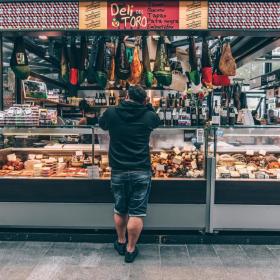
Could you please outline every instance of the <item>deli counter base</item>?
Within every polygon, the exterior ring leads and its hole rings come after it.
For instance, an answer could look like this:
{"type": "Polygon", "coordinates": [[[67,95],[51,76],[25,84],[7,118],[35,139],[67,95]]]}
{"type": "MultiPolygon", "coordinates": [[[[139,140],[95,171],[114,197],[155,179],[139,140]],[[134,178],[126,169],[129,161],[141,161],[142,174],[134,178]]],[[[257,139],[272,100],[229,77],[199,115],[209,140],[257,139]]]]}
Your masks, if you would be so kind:
{"type": "MultiPolygon", "coordinates": [[[[0,227],[4,228],[17,228],[21,227],[26,228],[66,228],[73,229],[77,228],[84,229],[114,229],[112,216],[113,214],[113,204],[109,203],[42,203],[8,202],[0,202],[0,227]]],[[[184,229],[188,230],[200,230],[204,229],[206,220],[205,216],[206,206],[199,204],[149,204],[147,217],[145,219],[145,229],[180,230],[184,229]]]]}
{"type": "Polygon", "coordinates": [[[280,205],[241,205],[217,204],[212,206],[211,213],[210,232],[222,230],[247,231],[279,231],[280,227],[280,205]]]}

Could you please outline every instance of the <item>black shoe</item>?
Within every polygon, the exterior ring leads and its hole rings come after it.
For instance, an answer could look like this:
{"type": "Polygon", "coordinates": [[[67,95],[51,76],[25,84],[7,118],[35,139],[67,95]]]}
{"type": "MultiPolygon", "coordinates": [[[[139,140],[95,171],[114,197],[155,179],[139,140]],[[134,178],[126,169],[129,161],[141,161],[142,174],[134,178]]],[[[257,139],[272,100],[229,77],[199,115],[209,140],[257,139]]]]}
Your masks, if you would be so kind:
{"type": "Polygon", "coordinates": [[[116,240],[114,243],[114,249],[120,254],[118,255],[124,256],[126,252],[126,243],[120,243],[116,240]]]}
{"type": "Polygon", "coordinates": [[[139,252],[137,247],[136,246],[134,251],[130,253],[131,252],[126,252],[125,255],[125,261],[126,263],[130,263],[134,262],[134,261],[137,256],[139,252]]]}

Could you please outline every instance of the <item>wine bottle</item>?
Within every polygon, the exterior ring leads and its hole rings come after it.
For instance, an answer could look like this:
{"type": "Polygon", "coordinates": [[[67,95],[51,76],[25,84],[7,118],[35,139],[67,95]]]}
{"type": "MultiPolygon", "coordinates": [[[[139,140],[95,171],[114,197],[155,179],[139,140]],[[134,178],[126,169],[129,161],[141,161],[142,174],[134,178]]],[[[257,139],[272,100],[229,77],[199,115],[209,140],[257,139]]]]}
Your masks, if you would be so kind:
{"type": "Polygon", "coordinates": [[[172,125],[174,126],[178,126],[179,114],[177,103],[178,103],[177,100],[178,99],[175,99],[174,104],[174,106],[172,116],[172,125]]]}
{"type": "Polygon", "coordinates": [[[197,126],[198,124],[198,118],[197,107],[195,103],[196,102],[192,102],[191,109],[191,126],[197,126]]]}
{"type": "Polygon", "coordinates": [[[221,108],[220,113],[220,124],[223,125],[228,125],[228,109],[225,103],[221,108]]]}
{"type": "Polygon", "coordinates": [[[172,122],[172,108],[171,110],[170,105],[171,99],[168,99],[167,102],[167,107],[165,111],[165,126],[171,126],[172,122]]]}
{"type": "Polygon", "coordinates": [[[95,100],[95,105],[98,106],[99,106],[99,101],[98,94],[96,91],[95,100]]]}
{"type": "Polygon", "coordinates": [[[212,124],[215,125],[220,125],[220,109],[218,105],[218,101],[216,100],[215,99],[215,104],[213,109],[212,120],[212,124]]]}
{"type": "Polygon", "coordinates": [[[158,116],[160,120],[160,125],[162,125],[162,127],[165,123],[165,114],[164,110],[162,106],[162,99],[160,99],[160,105],[157,111],[158,116]]]}
{"type": "Polygon", "coordinates": [[[233,104],[233,102],[231,102],[231,104],[229,108],[229,125],[234,125],[236,122],[236,110],[233,104]]]}

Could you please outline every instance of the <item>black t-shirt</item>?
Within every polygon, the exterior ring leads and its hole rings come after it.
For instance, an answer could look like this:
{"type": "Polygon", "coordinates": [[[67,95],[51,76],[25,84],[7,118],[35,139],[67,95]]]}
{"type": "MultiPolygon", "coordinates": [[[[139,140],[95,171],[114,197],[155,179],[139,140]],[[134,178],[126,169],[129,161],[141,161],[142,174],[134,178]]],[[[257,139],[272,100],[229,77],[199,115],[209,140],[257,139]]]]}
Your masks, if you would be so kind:
{"type": "Polygon", "coordinates": [[[149,140],[152,130],[159,126],[160,120],[150,104],[144,105],[130,101],[122,101],[119,106],[108,108],[100,119],[99,122],[100,127],[105,130],[109,130],[110,137],[109,160],[110,165],[113,170],[147,170],[151,169],[150,153],[149,148],[149,140]]]}

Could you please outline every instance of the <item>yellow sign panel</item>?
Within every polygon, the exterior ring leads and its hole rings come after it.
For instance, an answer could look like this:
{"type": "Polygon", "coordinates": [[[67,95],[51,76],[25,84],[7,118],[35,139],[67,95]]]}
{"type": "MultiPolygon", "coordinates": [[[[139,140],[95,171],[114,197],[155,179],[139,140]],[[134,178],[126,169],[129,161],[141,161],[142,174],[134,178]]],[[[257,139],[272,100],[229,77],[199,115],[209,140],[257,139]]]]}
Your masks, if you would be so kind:
{"type": "Polygon", "coordinates": [[[208,27],[208,1],[200,0],[196,1],[184,0],[180,0],[179,3],[179,29],[207,29],[208,27]]]}
{"type": "Polygon", "coordinates": [[[107,1],[80,1],[79,4],[79,29],[82,30],[98,30],[107,29],[107,1]]]}

